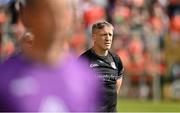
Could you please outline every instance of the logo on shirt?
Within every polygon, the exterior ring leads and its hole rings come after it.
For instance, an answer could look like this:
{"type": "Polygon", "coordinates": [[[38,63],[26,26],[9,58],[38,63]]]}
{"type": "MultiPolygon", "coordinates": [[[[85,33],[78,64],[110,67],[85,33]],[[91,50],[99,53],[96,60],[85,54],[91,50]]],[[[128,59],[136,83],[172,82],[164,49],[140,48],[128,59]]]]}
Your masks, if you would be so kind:
{"type": "Polygon", "coordinates": [[[117,69],[116,64],[115,66],[115,62],[111,62],[111,64],[112,68],[117,69]]]}
{"type": "Polygon", "coordinates": [[[90,64],[91,69],[93,67],[98,67],[100,65],[96,64],[90,64]]]}
{"type": "Polygon", "coordinates": [[[97,62],[104,63],[104,62],[100,60],[96,60],[99,61],[97,62]]]}

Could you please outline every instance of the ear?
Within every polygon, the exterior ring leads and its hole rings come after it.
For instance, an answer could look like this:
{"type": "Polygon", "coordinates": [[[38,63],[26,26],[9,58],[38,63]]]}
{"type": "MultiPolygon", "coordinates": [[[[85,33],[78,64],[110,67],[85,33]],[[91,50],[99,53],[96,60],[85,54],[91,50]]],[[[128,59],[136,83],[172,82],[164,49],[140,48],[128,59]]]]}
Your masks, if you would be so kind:
{"type": "Polygon", "coordinates": [[[92,37],[93,41],[97,40],[96,39],[96,34],[94,33],[93,32],[92,37]]]}
{"type": "Polygon", "coordinates": [[[34,37],[32,33],[28,33],[26,34],[25,35],[25,36],[23,40],[24,45],[26,45],[26,47],[30,47],[30,49],[33,45],[34,39],[34,37]]]}

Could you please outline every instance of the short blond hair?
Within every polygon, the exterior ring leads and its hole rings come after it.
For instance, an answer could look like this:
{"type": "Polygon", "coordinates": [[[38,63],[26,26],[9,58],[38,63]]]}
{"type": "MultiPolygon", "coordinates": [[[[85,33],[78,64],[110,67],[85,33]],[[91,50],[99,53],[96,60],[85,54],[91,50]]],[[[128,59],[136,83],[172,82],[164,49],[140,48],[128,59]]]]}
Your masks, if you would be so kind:
{"type": "Polygon", "coordinates": [[[111,27],[113,31],[114,29],[113,25],[106,21],[101,21],[99,22],[98,22],[92,25],[92,34],[96,32],[97,30],[102,29],[105,27],[111,27]]]}

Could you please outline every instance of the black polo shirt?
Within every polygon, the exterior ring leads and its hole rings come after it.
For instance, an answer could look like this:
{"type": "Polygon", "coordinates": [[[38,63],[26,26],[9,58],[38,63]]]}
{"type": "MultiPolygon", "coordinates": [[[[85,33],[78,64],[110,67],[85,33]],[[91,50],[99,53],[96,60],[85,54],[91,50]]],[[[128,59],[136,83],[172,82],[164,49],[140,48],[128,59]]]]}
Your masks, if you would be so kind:
{"type": "Polygon", "coordinates": [[[122,77],[123,69],[122,63],[119,57],[116,55],[116,61],[114,57],[115,55],[114,53],[109,52],[107,56],[100,56],[95,53],[92,49],[90,49],[88,50],[80,56],[80,58],[84,58],[88,60],[89,67],[93,69],[97,74],[97,76],[102,83],[103,86],[102,91],[102,97],[100,101],[101,101],[102,105],[98,110],[98,111],[105,112],[114,112],[116,111],[117,99],[116,82],[116,80],[122,77]],[[118,65],[117,64],[118,61],[118,65]],[[117,59],[118,58],[118,60],[117,59]]]}

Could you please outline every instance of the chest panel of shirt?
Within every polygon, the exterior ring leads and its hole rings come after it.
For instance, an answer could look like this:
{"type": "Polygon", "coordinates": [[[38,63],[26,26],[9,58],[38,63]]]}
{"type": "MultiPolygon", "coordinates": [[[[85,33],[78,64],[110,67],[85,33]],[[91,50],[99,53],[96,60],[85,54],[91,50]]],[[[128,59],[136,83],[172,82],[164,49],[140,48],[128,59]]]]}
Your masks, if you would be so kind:
{"type": "Polygon", "coordinates": [[[90,63],[90,67],[94,70],[95,70],[98,75],[97,75],[99,79],[106,83],[106,84],[110,83],[111,84],[113,83],[114,84],[116,83],[116,79],[118,76],[118,71],[117,67],[116,67],[114,62],[112,58],[105,59],[107,60],[97,57],[93,59],[92,59],[90,63]]]}

